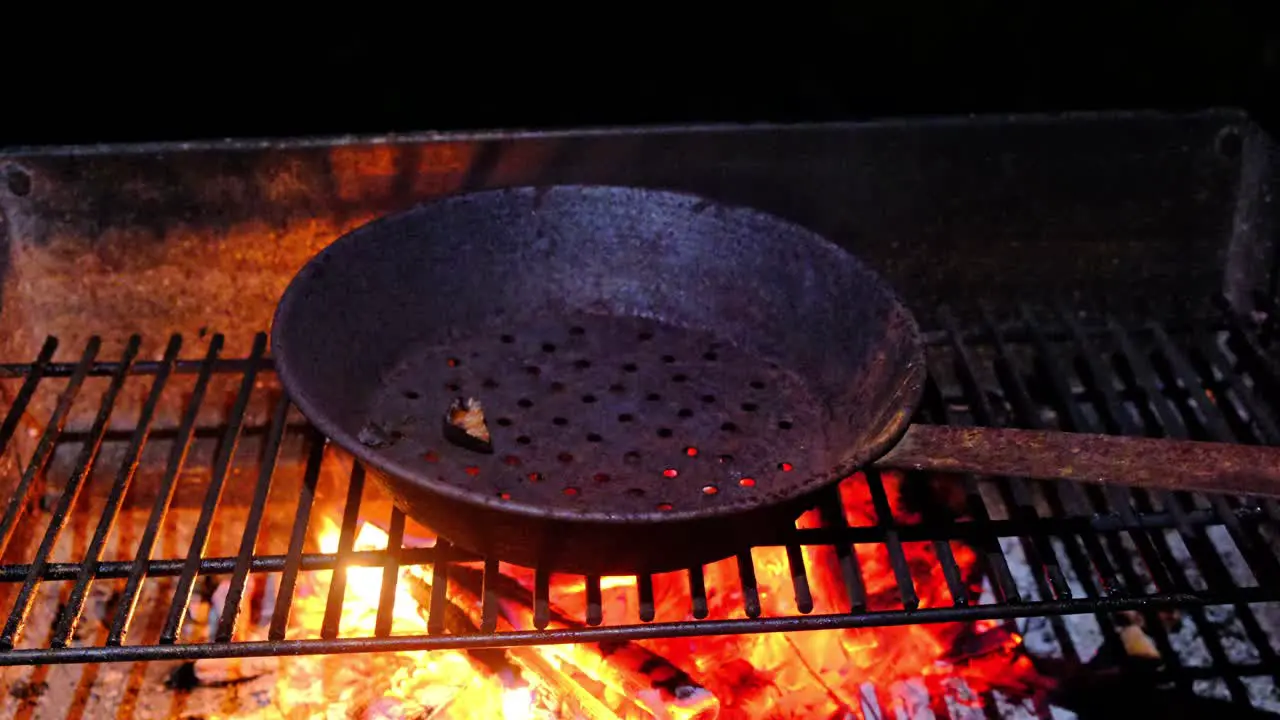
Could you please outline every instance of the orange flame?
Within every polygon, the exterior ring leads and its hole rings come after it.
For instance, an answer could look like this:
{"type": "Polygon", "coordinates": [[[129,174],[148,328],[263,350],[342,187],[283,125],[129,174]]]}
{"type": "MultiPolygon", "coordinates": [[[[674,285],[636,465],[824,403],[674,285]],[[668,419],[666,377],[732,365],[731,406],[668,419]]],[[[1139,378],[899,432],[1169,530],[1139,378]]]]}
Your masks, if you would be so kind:
{"type": "MultiPolygon", "coordinates": [[[[558,645],[508,650],[507,655],[522,671],[517,683],[499,677],[461,651],[400,652],[398,668],[381,683],[381,699],[364,711],[364,717],[485,717],[526,719],[563,716],[564,707],[548,709],[549,695],[576,695],[575,714],[588,717],[781,718],[861,715],[865,687],[902,688],[923,678],[937,691],[951,693],[959,701],[991,686],[986,681],[1015,666],[1005,658],[976,663],[969,672],[946,661],[958,633],[974,624],[951,623],[856,630],[647,640],[636,643],[689,675],[705,689],[706,701],[679,707],[657,703],[595,646],[558,645]]],[[[340,626],[342,637],[373,636],[382,582],[381,567],[349,568],[340,626]]],[[[792,572],[785,548],[767,547],[752,550],[762,616],[795,614],[792,572]]],[[[829,546],[802,548],[816,614],[849,612],[845,582],[829,546]]],[[[855,547],[869,610],[901,608],[897,579],[883,544],[862,544],[855,547]]],[[[936,607],[953,603],[932,543],[903,543],[903,549],[921,608],[936,607]]],[[[710,618],[743,617],[743,593],[735,558],[703,568],[710,618]]],[[[657,621],[691,620],[687,574],[673,573],[653,578],[657,621]]],[[[402,567],[392,615],[392,635],[427,633],[426,623],[405,579],[430,577],[421,567],[402,567]]],[[[608,577],[601,580],[605,624],[635,623],[638,599],[635,577],[608,577]]],[[[302,588],[291,621],[297,637],[316,636],[324,614],[328,591],[327,582],[302,588]]],[[[573,619],[585,614],[585,582],[580,576],[552,576],[552,608],[573,619]]],[[[866,483],[856,478],[839,486],[850,525],[874,524],[877,515],[866,483]]],[[[373,524],[360,525],[354,550],[384,550],[389,536],[373,524]]],[[[323,553],[337,552],[340,532],[334,522],[323,520],[318,542],[323,553]]],[[[897,478],[885,477],[885,490],[899,522],[914,520],[900,509],[897,478]]],[[[525,630],[532,625],[531,609],[514,604],[504,618],[525,630]]],[[[951,548],[962,573],[973,565],[977,556],[963,544],[951,548]]],[[[503,571],[531,588],[532,572],[503,565],[503,571]]],[[[296,680],[282,681],[281,694],[296,700],[303,695],[296,680]]],[[[451,599],[466,610],[474,607],[475,600],[451,588],[451,599]]],[[[818,524],[812,513],[799,520],[800,527],[818,524]]],[[[890,705],[914,702],[894,696],[890,705]]]]}

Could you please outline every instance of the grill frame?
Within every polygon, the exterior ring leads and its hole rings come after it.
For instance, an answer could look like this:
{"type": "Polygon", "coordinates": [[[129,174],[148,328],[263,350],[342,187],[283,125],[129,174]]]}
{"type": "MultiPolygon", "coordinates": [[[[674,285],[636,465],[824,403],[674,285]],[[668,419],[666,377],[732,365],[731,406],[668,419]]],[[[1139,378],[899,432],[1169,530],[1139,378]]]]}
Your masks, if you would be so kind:
{"type": "MultiPolygon", "coordinates": [[[[253,555],[251,543],[234,556],[209,557],[200,552],[148,562],[105,562],[89,573],[81,563],[47,563],[38,553],[32,563],[0,565],[0,583],[34,585],[33,565],[41,568],[39,582],[66,582],[84,578],[179,577],[159,644],[111,645],[124,626],[117,613],[107,645],[0,650],[0,666],[458,648],[463,649],[627,639],[832,629],[965,620],[1047,617],[1065,653],[1075,652],[1063,615],[1091,613],[1098,617],[1105,646],[1121,643],[1109,613],[1182,607],[1201,630],[1215,626],[1203,615],[1206,605],[1233,605],[1260,659],[1252,664],[1232,663],[1213,632],[1201,632],[1214,665],[1209,670],[1168,662],[1164,675],[1182,685],[1207,674],[1223,678],[1234,701],[1249,702],[1242,676],[1280,674],[1280,662],[1250,604],[1280,601],[1280,557],[1260,526],[1280,520],[1275,502],[1251,503],[1221,496],[1177,511],[1146,511],[1148,500],[1106,506],[1136,493],[1116,487],[1091,497],[1092,487],[1001,479],[990,481],[1010,516],[991,520],[985,503],[971,520],[948,525],[899,523],[890,516],[882,482],[874,472],[866,476],[880,522],[873,526],[833,526],[794,531],[793,544],[832,544],[842,562],[858,567],[850,543],[875,542],[885,547],[904,601],[900,609],[869,611],[856,579],[847,583],[850,613],[761,617],[753,570],[741,571],[745,618],[647,623],[642,615],[652,612],[652,590],[638,622],[605,626],[591,616],[582,628],[410,636],[341,637],[338,632],[342,595],[332,595],[319,639],[291,639],[284,634],[287,613],[279,600],[269,641],[227,642],[235,613],[224,614],[215,642],[174,644],[195,580],[206,575],[231,575],[231,599],[241,596],[249,572],[282,572],[281,599],[292,597],[297,572],[356,566],[431,565],[442,550],[453,563],[468,558],[451,548],[405,548],[398,552],[350,550],[359,504],[348,497],[338,554],[302,553],[297,522],[288,554],[253,555]],[[919,609],[901,543],[965,539],[985,561],[997,599],[993,604],[966,603],[919,609]],[[1236,587],[1223,557],[1204,536],[1206,527],[1223,525],[1259,583],[1256,587],[1236,587]],[[1009,572],[998,539],[1017,537],[1037,580],[1030,598],[1009,572]],[[1181,531],[1199,574],[1212,582],[1205,592],[1191,588],[1182,566],[1170,556],[1165,529],[1181,531]],[[1061,505],[1048,517],[1040,517],[1031,496],[1033,486],[1060,490],[1042,496],[1061,505]],[[1071,592],[1068,576],[1102,582],[1081,596],[1071,592]],[[1131,592],[1145,581],[1140,567],[1142,563],[1157,592],[1131,592]],[[1097,513],[1058,513],[1082,502],[1097,513]],[[1136,554],[1125,551],[1120,532],[1134,543],[1136,554]],[[1049,539],[1071,538],[1057,552],[1049,539]],[[1133,560],[1111,568],[1109,561],[1120,557],[1133,560]]],[[[1280,442],[1275,422],[1280,406],[1256,414],[1248,437],[1229,415],[1263,400],[1264,392],[1237,395],[1226,409],[1207,400],[1247,381],[1260,388],[1280,386],[1280,368],[1265,351],[1275,330],[1225,312],[1216,324],[1173,333],[1154,323],[1126,329],[1115,318],[1083,322],[1071,311],[1021,308],[1014,318],[963,331],[944,308],[927,338],[934,376],[920,419],[944,422],[1044,424],[1033,411],[1055,402],[1062,410],[1063,428],[1095,432],[1156,433],[1224,441],[1280,442]],[[1202,425],[1178,419],[1186,408],[1159,390],[1173,382],[1201,412],[1202,425]],[[1125,411],[1135,389],[1149,394],[1148,424],[1125,411]],[[1004,372],[1003,403],[993,401],[980,375],[1004,372]],[[1112,383],[1118,356],[1128,357],[1132,376],[1112,383]],[[1038,364],[1045,381],[1027,389],[1038,364]],[[1219,334],[1229,339],[1226,347],[1212,340],[1219,334]]],[[[125,377],[127,372],[163,380],[179,374],[242,376],[224,439],[232,441],[243,432],[244,411],[258,374],[271,372],[261,335],[250,358],[220,358],[218,337],[204,360],[180,360],[177,342],[170,342],[164,361],[102,362],[86,350],[78,363],[52,363],[56,342],[50,338],[35,362],[0,364],[0,376],[24,384],[0,429],[0,440],[8,441],[37,384],[51,378],[125,377]]],[[[268,485],[288,426],[284,403],[277,403],[267,428],[249,523],[260,519],[268,485]]],[[[215,459],[203,507],[211,516],[236,443],[230,442],[215,459]]],[[[324,444],[308,429],[308,488],[298,507],[309,513],[324,444]]],[[[939,554],[949,587],[962,592],[963,580],[948,551],[939,554]]],[[[1150,633],[1167,658],[1177,658],[1163,629],[1155,624],[1150,633]]],[[[844,518],[833,493],[821,507],[827,520],[844,518]]],[[[797,605],[813,604],[807,582],[795,585],[797,605]]],[[[10,614],[3,637],[11,639],[25,618],[10,614]]],[[[547,617],[546,592],[533,599],[535,616],[547,617]]],[[[180,438],[191,434],[198,411],[178,429],[180,438]]],[[[489,628],[496,612],[492,602],[483,611],[489,628]]],[[[99,437],[106,425],[95,423],[87,437],[99,437]]],[[[549,576],[540,571],[536,586],[545,590],[549,576]]],[[[364,479],[358,470],[350,487],[360,490],[364,479]]],[[[65,621],[52,636],[66,636],[65,621]]],[[[378,616],[391,617],[385,604],[378,616]]]]}

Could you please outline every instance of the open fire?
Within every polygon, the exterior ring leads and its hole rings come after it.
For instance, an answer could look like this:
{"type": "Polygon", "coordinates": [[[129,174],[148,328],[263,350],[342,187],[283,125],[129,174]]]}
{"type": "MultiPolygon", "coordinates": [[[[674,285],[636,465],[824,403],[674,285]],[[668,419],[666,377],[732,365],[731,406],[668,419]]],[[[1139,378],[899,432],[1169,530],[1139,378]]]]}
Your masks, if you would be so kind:
{"type": "MultiPolygon", "coordinates": [[[[885,714],[954,716],[982,712],[982,694],[996,688],[1023,697],[1035,686],[1017,634],[996,623],[951,623],[823,632],[758,634],[707,638],[680,638],[471,651],[413,651],[382,654],[197,661],[191,668],[197,686],[255,681],[260,705],[286,717],[431,718],[750,718],[875,717],[885,714]]],[[[374,635],[384,583],[382,567],[347,568],[339,633],[345,637],[374,635]]],[[[401,567],[395,582],[391,635],[428,634],[426,611],[434,600],[430,567],[401,567]]],[[[753,550],[756,584],[762,616],[793,614],[796,602],[787,548],[753,550]]],[[[847,612],[850,600],[835,552],[826,545],[800,548],[812,591],[812,613],[847,612]]],[[[471,632],[480,626],[481,566],[463,563],[450,566],[445,625],[449,632],[471,632]]],[[[882,544],[855,545],[868,609],[902,607],[899,579],[882,544]]],[[[922,608],[954,604],[932,543],[904,543],[911,587],[922,608]]],[[[503,564],[498,592],[499,629],[533,629],[533,572],[503,564]]],[[[290,617],[291,637],[319,637],[330,594],[331,572],[303,574],[290,617]]],[[[736,558],[704,567],[708,618],[743,617],[743,587],[736,558]]],[[[582,577],[552,575],[549,627],[582,626],[589,600],[582,577]]],[[[639,590],[634,577],[602,578],[599,611],[606,625],[636,622],[639,590]]],[[[692,618],[688,574],[671,573],[654,577],[654,620],[677,621],[692,618]]],[[[859,477],[840,486],[850,526],[873,525],[877,516],[868,483],[859,477]]],[[[386,519],[369,517],[359,523],[352,550],[383,550],[387,544],[386,519]]],[[[324,516],[311,527],[321,553],[338,552],[341,528],[324,516]]],[[[950,547],[976,598],[981,591],[974,552],[960,543],[950,547]]],[[[260,608],[240,627],[237,639],[262,639],[270,617],[260,608]]],[[[885,477],[886,498],[899,521],[912,519],[899,500],[899,478],[885,477]]],[[[434,539],[415,527],[406,537],[405,546],[433,545],[434,539]]],[[[817,509],[799,519],[800,527],[817,527],[817,509]]],[[[216,591],[212,612],[220,613],[216,591]]]]}

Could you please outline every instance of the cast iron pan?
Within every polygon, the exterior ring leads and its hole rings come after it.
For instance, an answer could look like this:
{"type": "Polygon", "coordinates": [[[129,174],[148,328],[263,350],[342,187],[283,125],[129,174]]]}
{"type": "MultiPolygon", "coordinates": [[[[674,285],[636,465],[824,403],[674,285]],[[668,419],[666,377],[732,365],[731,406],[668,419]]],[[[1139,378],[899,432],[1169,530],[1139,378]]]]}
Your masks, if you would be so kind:
{"type": "Polygon", "coordinates": [[[287,288],[273,321],[272,347],[276,368],[290,396],[312,423],[366,464],[406,512],[464,549],[525,566],[543,564],[568,573],[617,574],[670,570],[724,557],[751,543],[770,542],[820,491],[868,464],[1193,488],[1273,493],[1280,489],[1280,452],[1274,449],[1026,431],[908,426],[927,375],[917,324],[891,289],[857,258],[804,228],[756,210],[726,206],[695,196],[635,188],[561,186],[509,189],[454,196],[370,223],[343,236],[308,263],[287,288]],[[487,434],[461,428],[455,413],[478,400],[487,434]]]}

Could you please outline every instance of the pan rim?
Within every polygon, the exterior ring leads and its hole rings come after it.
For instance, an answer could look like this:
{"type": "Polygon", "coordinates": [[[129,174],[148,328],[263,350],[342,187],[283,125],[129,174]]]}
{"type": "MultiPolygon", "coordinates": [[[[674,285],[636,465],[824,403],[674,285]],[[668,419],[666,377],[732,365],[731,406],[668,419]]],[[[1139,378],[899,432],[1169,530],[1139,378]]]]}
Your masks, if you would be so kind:
{"type": "Polygon", "coordinates": [[[430,199],[379,217],[345,232],[309,259],[288,283],[275,309],[270,330],[271,352],[277,375],[290,401],[325,438],[371,469],[402,482],[477,508],[522,516],[531,519],[586,524],[625,526],[663,526],[750,514],[767,508],[784,506],[825,489],[860,471],[893,448],[908,431],[914,411],[922,400],[927,373],[918,322],[891,284],[859,257],[800,223],[748,205],[726,203],[695,193],[637,186],[598,184],[556,184],[512,186],[456,193],[430,199]],[[878,292],[882,292],[902,316],[913,352],[901,377],[898,398],[896,416],[885,421],[885,431],[851,451],[832,450],[832,455],[847,455],[843,462],[746,507],[727,504],[686,509],[615,512],[585,509],[579,510],[527,503],[514,499],[498,501],[449,483],[435,480],[360,442],[310,396],[295,376],[287,342],[281,343],[281,320],[286,318],[326,257],[372,233],[381,225],[392,223],[427,206],[513,192],[540,194],[556,191],[617,193],[636,192],[681,203],[712,202],[724,212],[760,218],[791,227],[804,235],[817,246],[848,256],[858,265],[878,292]]]}

